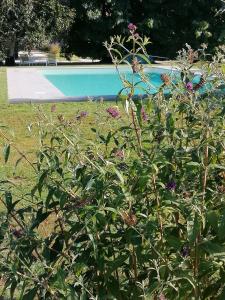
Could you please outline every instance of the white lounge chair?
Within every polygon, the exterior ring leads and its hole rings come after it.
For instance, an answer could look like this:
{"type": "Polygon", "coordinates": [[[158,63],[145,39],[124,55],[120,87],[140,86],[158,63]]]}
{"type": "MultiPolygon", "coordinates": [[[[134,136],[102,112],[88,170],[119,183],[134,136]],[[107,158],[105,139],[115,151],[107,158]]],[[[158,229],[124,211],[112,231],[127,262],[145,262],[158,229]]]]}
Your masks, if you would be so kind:
{"type": "Polygon", "coordinates": [[[32,63],[32,61],[31,61],[29,56],[27,55],[29,54],[20,54],[19,57],[20,61],[20,65],[29,65],[29,67],[32,63]]]}
{"type": "Polygon", "coordinates": [[[57,60],[56,56],[52,54],[48,54],[48,65],[53,65],[57,66],[57,60]]]}
{"type": "Polygon", "coordinates": [[[29,53],[29,54],[25,52],[21,52],[19,53],[20,65],[47,65],[53,65],[57,66],[57,60],[55,55],[37,51],[33,51],[29,53]]]}
{"type": "Polygon", "coordinates": [[[43,64],[47,66],[48,60],[46,54],[42,53],[33,53],[35,52],[31,53],[30,59],[33,65],[38,64],[43,64]]]}

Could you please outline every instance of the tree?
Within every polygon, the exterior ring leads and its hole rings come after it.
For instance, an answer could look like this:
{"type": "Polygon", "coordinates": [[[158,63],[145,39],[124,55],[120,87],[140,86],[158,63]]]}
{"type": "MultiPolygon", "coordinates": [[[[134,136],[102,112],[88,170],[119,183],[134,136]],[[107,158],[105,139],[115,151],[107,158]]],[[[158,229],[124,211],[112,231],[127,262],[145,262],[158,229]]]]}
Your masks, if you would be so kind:
{"type": "Polygon", "coordinates": [[[89,56],[93,58],[107,58],[107,54],[103,46],[103,42],[108,39],[110,35],[125,33],[127,26],[130,5],[128,0],[84,0],[71,0],[72,7],[76,10],[76,14],[73,25],[70,31],[67,52],[71,52],[83,57],[89,56]]]}
{"type": "Polygon", "coordinates": [[[80,0],[71,0],[71,4],[77,11],[69,38],[69,46],[68,51],[84,56],[88,56],[101,58],[107,55],[102,45],[102,43],[112,35],[125,33],[129,22],[133,22],[138,26],[138,30],[141,34],[149,36],[152,42],[149,51],[151,54],[164,56],[172,58],[176,56],[176,52],[182,48],[187,42],[197,49],[203,43],[209,44],[209,51],[212,53],[217,45],[225,43],[225,22],[223,13],[224,3],[220,0],[145,0],[88,0],[84,1],[80,0]]]}
{"type": "Polygon", "coordinates": [[[62,39],[62,35],[69,27],[72,21],[75,12],[67,6],[67,1],[51,0],[0,0],[0,53],[5,56],[7,64],[14,64],[16,49],[23,49],[30,50],[34,47],[40,47],[54,40],[62,39]]]}
{"type": "Polygon", "coordinates": [[[176,56],[176,52],[184,46],[186,42],[193,47],[198,49],[203,42],[209,45],[209,51],[212,53],[216,46],[225,42],[225,34],[224,36],[225,25],[224,16],[218,13],[223,5],[220,0],[169,0],[171,1],[164,0],[142,1],[137,0],[133,2],[133,6],[136,2],[136,8],[133,7],[133,10],[141,10],[142,14],[140,13],[133,15],[133,19],[139,26],[142,33],[151,36],[152,44],[151,48],[154,54],[172,57],[176,56]]]}

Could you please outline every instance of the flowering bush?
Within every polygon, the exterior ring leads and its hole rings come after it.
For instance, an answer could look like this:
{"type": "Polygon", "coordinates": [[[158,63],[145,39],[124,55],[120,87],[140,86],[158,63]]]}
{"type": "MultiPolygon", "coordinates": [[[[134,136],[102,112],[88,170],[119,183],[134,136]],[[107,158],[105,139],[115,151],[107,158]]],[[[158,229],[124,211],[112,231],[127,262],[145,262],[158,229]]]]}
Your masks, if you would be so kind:
{"type": "MultiPolygon", "coordinates": [[[[178,59],[181,67],[179,81],[168,74],[163,75],[161,85],[155,94],[149,93],[151,84],[138,57],[148,58],[144,47],[149,41],[136,35],[136,26],[130,23],[128,43],[132,42],[133,48],[127,53],[126,40],[119,37],[112,38],[106,45],[118,70],[120,63],[127,62],[134,77],[138,73],[142,83],[146,83],[145,96],[137,97],[133,80],[128,80],[120,73],[125,93],[122,99],[126,114],[121,113],[119,107],[113,106],[104,111],[92,130],[95,137],[91,142],[78,133],[79,124],[88,116],[86,112],[80,112],[72,121],[59,116],[57,121],[48,120],[43,113],[37,125],[40,135],[41,147],[32,166],[36,173],[36,184],[26,196],[27,201],[20,206],[20,198],[14,195],[9,182],[2,182],[2,199],[6,212],[1,218],[0,237],[0,275],[5,282],[5,289],[10,288],[12,297],[15,290],[20,291],[20,299],[109,299],[224,299],[225,291],[225,141],[224,122],[225,100],[218,89],[224,79],[217,60],[204,64],[200,78],[197,83],[193,81],[194,75],[191,67],[196,56],[190,48],[181,52],[178,59]],[[45,234],[40,234],[40,227],[51,221],[52,229],[45,234]],[[105,131],[112,122],[122,124],[105,131]],[[130,63],[127,59],[128,55],[134,57],[130,63]],[[170,94],[163,94],[169,86],[170,94]],[[122,54],[117,47],[126,52],[122,54]]],[[[4,152],[7,162],[10,148],[6,146],[4,152]]]]}
{"type": "Polygon", "coordinates": [[[49,54],[57,57],[60,56],[61,48],[60,44],[58,43],[53,43],[49,45],[49,54]]]}

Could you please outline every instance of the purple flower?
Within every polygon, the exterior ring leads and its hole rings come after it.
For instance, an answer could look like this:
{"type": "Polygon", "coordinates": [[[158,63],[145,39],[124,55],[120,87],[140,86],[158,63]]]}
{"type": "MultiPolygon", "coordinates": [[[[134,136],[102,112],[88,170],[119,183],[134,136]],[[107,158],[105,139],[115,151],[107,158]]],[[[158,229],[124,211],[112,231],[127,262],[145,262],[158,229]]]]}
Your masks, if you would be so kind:
{"type": "Polygon", "coordinates": [[[192,82],[188,82],[186,85],[186,89],[190,91],[193,91],[193,86],[192,82]]]}
{"type": "Polygon", "coordinates": [[[24,233],[22,229],[14,229],[12,232],[13,235],[17,238],[21,238],[22,237],[24,233]]]}
{"type": "Polygon", "coordinates": [[[116,118],[120,117],[120,113],[118,109],[113,107],[109,107],[106,111],[110,114],[111,117],[116,118]]]}
{"type": "Polygon", "coordinates": [[[181,253],[182,257],[186,257],[189,256],[190,252],[190,249],[188,245],[184,245],[181,250],[181,253]]]}
{"type": "Polygon", "coordinates": [[[81,111],[77,117],[76,115],[76,119],[79,120],[88,116],[88,112],[84,111],[81,111]]]}
{"type": "Polygon", "coordinates": [[[176,183],[173,181],[171,181],[166,184],[166,189],[170,191],[174,191],[176,188],[176,183]]]}
{"type": "Polygon", "coordinates": [[[132,34],[133,33],[136,31],[137,27],[137,26],[132,23],[131,22],[128,26],[128,28],[132,34]]]}
{"type": "Polygon", "coordinates": [[[86,117],[88,114],[89,113],[85,111],[81,111],[83,112],[80,112],[80,116],[82,117],[86,117]]]}
{"type": "Polygon", "coordinates": [[[148,116],[145,111],[144,107],[142,106],[141,110],[141,114],[143,121],[148,121],[149,117],[148,119],[148,116]]]}
{"type": "Polygon", "coordinates": [[[141,36],[137,33],[135,33],[134,36],[136,39],[140,37],[141,36]]]}

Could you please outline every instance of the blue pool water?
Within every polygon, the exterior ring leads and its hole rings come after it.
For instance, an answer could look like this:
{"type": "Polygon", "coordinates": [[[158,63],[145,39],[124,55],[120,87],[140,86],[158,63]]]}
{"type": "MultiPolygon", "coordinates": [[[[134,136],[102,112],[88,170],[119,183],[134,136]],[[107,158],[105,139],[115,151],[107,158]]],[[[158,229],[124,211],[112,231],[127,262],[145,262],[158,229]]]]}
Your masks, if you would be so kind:
{"type": "MultiPolygon", "coordinates": [[[[121,90],[123,86],[117,72],[114,68],[80,68],[68,69],[64,69],[46,70],[41,73],[57,88],[66,96],[71,97],[112,96],[117,94],[121,90]]],[[[135,95],[142,94],[147,94],[143,89],[148,88],[148,92],[153,94],[157,92],[158,88],[162,85],[162,81],[160,77],[162,73],[171,73],[171,70],[161,69],[157,68],[148,68],[145,72],[149,79],[152,85],[151,87],[147,87],[143,82],[138,86],[142,87],[135,90],[135,95]]],[[[133,74],[127,69],[122,68],[121,73],[130,81],[133,74]]],[[[134,82],[138,82],[140,78],[138,74],[134,74],[134,82]]]]}

